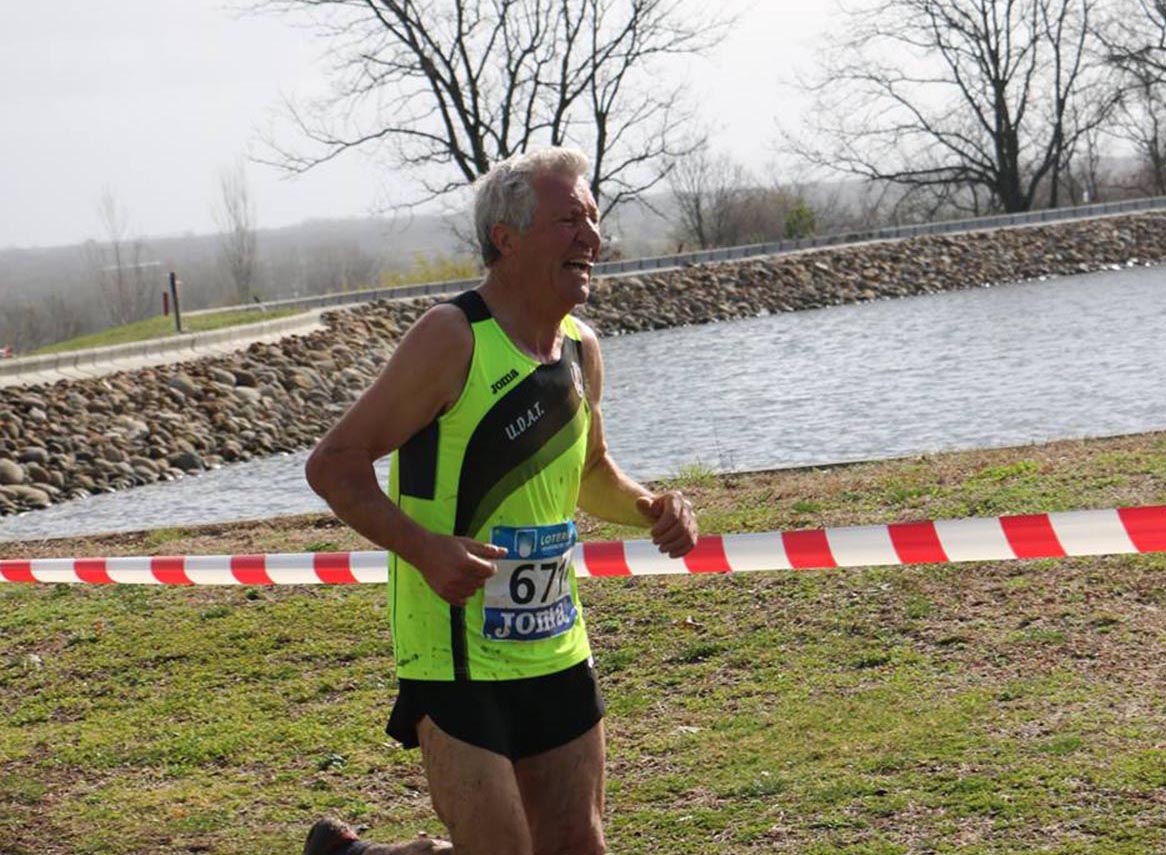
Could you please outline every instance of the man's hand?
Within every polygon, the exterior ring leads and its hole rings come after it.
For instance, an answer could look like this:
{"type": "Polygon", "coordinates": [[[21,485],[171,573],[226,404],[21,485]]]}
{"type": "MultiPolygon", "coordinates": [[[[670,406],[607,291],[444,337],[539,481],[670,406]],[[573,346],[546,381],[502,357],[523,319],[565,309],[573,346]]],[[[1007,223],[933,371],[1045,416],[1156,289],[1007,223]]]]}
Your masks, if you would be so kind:
{"type": "Polygon", "coordinates": [[[412,558],[406,557],[407,561],[417,567],[431,588],[444,600],[452,605],[461,606],[497,572],[493,561],[506,556],[506,548],[463,537],[433,534],[426,538],[418,554],[412,558]]]}
{"type": "Polygon", "coordinates": [[[678,491],[668,491],[652,498],[641,497],[636,500],[636,507],[645,516],[654,521],[651,530],[653,543],[659,547],[660,551],[672,558],[679,558],[694,548],[698,534],[697,522],[691,503],[678,491]]]}

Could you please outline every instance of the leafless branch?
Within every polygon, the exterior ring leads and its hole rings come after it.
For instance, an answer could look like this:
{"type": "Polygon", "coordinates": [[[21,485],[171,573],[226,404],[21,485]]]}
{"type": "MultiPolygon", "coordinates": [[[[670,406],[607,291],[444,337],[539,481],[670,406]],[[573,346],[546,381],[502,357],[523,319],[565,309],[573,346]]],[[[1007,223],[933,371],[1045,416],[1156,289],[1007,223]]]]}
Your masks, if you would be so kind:
{"type": "MultiPolygon", "coordinates": [[[[688,0],[284,0],[259,0],[254,10],[305,13],[336,50],[332,93],[311,103],[286,103],[283,117],[298,141],[290,145],[270,132],[258,160],[298,174],[357,149],[376,153],[421,188],[421,200],[432,199],[470,183],[498,160],[539,145],[575,144],[590,152],[593,163],[591,185],[604,211],[653,187],[669,172],[673,159],[693,147],[683,91],[658,87],[659,64],[673,57],[699,55],[718,43],[732,22],[716,13],[701,12],[688,0]]],[[[397,204],[417,203],[419,199],[397,196],[397,204]]]]}
{"type": "Polygon", "coordinates": [[[1101,0],[884,0],[853,14],[846,36],[828,58],[821,78],[810,87],[818,101],[808,134],[787,137],[795,152],[808,162],[875,181],[892,182],[909,190],[906,200],[925,192],[939,207],[1026,211],[1043,199],[1056,206],[1058,190],[1083,139],[1110,118],[1117,101],[1097,52],[1093,18],[1101,0]]]}

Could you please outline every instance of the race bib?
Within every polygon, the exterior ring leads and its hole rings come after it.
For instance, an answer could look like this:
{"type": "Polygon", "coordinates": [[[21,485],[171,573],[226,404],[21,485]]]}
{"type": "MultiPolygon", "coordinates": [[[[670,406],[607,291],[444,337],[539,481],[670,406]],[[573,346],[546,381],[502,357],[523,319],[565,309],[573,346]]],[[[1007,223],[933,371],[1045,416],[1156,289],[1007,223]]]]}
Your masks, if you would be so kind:
{"type": "Polygon", "coordinates": [[[489,640],[532,641],[557,636],[569,630],[578,617],[571,595],[569,573],[577,532],[572,520],[560,524],[528,527],[495,526],[491,533],[491,543],[507,549],[507,557],[496,560],[497,572],[485,585],[483,635],[489,640]]]}

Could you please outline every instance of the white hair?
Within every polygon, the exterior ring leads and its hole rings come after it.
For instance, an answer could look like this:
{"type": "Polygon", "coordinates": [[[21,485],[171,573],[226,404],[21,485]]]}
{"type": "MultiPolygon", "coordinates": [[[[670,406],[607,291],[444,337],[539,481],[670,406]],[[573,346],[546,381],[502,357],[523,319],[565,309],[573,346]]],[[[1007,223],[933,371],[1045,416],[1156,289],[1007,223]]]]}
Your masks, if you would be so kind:
{"type": "Polygon", "coordinates": [[[503,223],[522,231],[530,227],[534,214],[535,200],[532,181],[535,176],[549,173],[560,174],[576,179],[587,174],[590,167],[588,159],[584,153],[575,148],[554,147],[519,153],[499,162],[475,182],[474,220],[483,262],[488,267],[500,258],[500,252],[493,242],[490,233],[496,223],[503,223]]]}

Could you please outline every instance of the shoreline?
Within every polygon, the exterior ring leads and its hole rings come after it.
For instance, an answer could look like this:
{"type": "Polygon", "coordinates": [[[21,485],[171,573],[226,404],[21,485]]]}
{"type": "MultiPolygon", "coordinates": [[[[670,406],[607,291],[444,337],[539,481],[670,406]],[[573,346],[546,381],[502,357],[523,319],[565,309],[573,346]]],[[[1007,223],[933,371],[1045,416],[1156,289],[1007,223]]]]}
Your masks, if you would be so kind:
{"type": "MultiPolygon", "coordinates": [[[[906,515],[887,515],[890,508],[840,505],[837,511],[820,519],[800,510],[819,501],[812,496],[830,495],[833,502],[849,483],[864,484],[876,479],[893,479],[911,472],[916,479],[927,473],[953,480],[985,469],[1016,467],[1026,476],[1039,475],[1043,467],[1062,475],[1069,465],[1093,466],[1098,458],[1122,454],[1158,454],[1162,459],[1160,480],[1149,480],[1136,491],[1115,495],[1113,501],[1104,505],[1046,507],[1034,502],[1009,512],[1027,513],[1166,503],[1166,429],[1159,431],[1103,437],[1056,440],[1046,443],[937,453],[885,459],[738,472],[697,471],[649,483],[656,486],[677,486],[692,496],[705,534],[769,530],[747,518],[737,525],[727,525],[718,514],[731,509],[735,491],[767,490],[780,498],[763,515],[782,530],[996,514],[972,512],[954,515],[938,508],[926,515],[923,508],[909,508],[906,515]]],[[[175,526],[80,536],[1,541],[0,555],[6,559],[148,555],[242,554],[280,552],[357,551],[381,548],[364,540],[329,513],[308,513],[225,522],[175,526]]],[[[641,538],[643,533],[633,528],[608,525],[581,513],[578,522],[581,540],[641,538]]]]}
{"type": "MultiPolygon", "coordinates": [[[[323,313],[326,329],[272,343],[255,343],[241,353],[75,381],[0,389],[0,516],[43,508],[67,499],[192,475],[221,464],[309,448],[373,379],[401,335],[437,298],[416,298],[391,302],[381,301],[323,313]]],[[[589,302],[577,314],[605,336],[1016,282],[1166,261],[1166,213],[1149,213],[824,248],[786,255],[713,263],[641,275],[596,280],[589,302]]]]}

